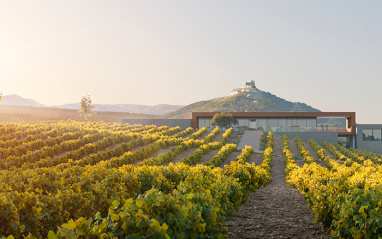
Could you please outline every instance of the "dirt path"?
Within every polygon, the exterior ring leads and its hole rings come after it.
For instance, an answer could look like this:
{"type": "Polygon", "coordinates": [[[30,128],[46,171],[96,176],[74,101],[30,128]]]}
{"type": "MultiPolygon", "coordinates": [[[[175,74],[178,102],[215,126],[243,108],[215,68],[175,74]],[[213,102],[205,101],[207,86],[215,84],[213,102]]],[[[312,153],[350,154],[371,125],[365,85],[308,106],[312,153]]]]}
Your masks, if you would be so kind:
{"type": "Polygon", "coordinates": [[[282,146],[282,138],[277,136],[274,136],[273,143],[274,141],[274,145],[273,154],[275,154],[281,156],[283,155],[282,146]]]}
{"type": "Polygon", "coordinates": [[[297,145],[295,141],[296,140],[290,139],[289,140],[290,151],[293,153],[295,162],[299,167],[302,167],[305,163],[302,159],[302,158],[299,153],[298,150],[297,145]]]}
{"type": "Polygon", "coordinates": [[[325,155],[328,156],[332,157],[330,158],[333,159],[335,160],[335,158],[325,147],[321,146],[325,151],[325,155]]]}
{"type": "Polygon", "coordinates": [[[345,161],[338,160],[334,157],[335,156],[331,154],[326,148],[322,147],[325,151],[325,153],[326,155],[331,157],[331,159],[332,159],[336,162],[340,164],[343,164],[344,162],[345,161]]]}
{"type": "Polygon", "coordinates": [[[181,159],[185,158],[191,154],[199,148],[192,148],[190,149],[189,149],[183,152],[179,155],[172,161],[165,164],[162,166],[168,166],[170,162],[171,163],[174,164],[180,162],[181,160],[181,159]]]}
{"type": "Polygon", "coordinates": [[[225,165],[230,165],[231,161],[235,161],[236,157],[237,157],[242,153],[240,152],[235,152],[231,153],[228,157],[227,160],[224,161],[220,167],[220,168],[224,168],[225,165]]]}
{"type": "Polygon", "coordinates": [[[206,154],[202,156],[202,159],[196,164],[202,164],[209,161],[216,155],[219,150],[212,150],[206,154]]]}
{"type": "MultiPolygon", "coordinates": [[[[108,148],[101,149],[94,153],[95,152],[87,154],[81,157],[81,159],[88,157],[93,154],[98,154],[96,153],[104,152],[108,150],[112,150],[119,146],[123,143],[125,143],[124,142],[120,143],[117,143],[107,147],[108,148]]],[[[68,151],[63,154],[64,155],[66,153],[71,152],[69,151],[68,151]]],[[[93,141],[92,143],[94,143],[93,141]]]]}
{"type": "Polygon", "coordinates": [[[209,133],[211,132],[207,131],[205,133],[198,138],[197,139],[201,140],[205,138],[205,137],[209,135],[209,133]]]}
{"type": "Polygon", "coordinates": [[[264,154],[258,153],[254,153],[254,155],[253,153],[248,161],[248,163],[253,163],[257,166],[259,166],[261,164],[262,160],[262,155],[264,154]]]}
{"type": "Polygon", "coordinates": [[[219,134],[214,137],[211,141],[211,143],[218,142],[220,142],[222,140],[223,132],[220,132],[219,134]]]}
{"type": "Polygon", "coordinates": [[[301,158],[301,157],[298,150],[297,145],[294,139],[289,139],[289,142],[290,150],[294,156],[295,157],[301,158]]]}
{"type": "Polygon", "coordinates": [[[312,148],[309,143],[305,142],[304,143],[306,151],[307,149],[309,153],[313,159],[317,162],[318,160],[315,152],[312,148]]]}
{"type": "Polygon", "coordinates": [[[330,238],[330,234],[315,226],[313,222],[313,216],[312,212],[306,205],[303,195],[297,189],[293,189],[286,185],[284,172],[285,172],[283,157],[274,157],[272,162],[273,166],[271,170],[272,180],[270,184],[257,190],[257,192],[250,195],[250,202],[242,206],[238,212],[227,219],[222,225],[229,228],[228,238],[320,238],[330,238]]]}
{"type": "Polygon", "coordinates": [[[180,138],[185,139],[186,139],[192,135],[193,133],[192,131],[191,133],[186,135],[180,138]]]}
{"type": "MultiPolygon", "coordinates": [[[[143,148],[148,146],[149,145],[151,144],[147,144],[145,145],[136,147],[129,151],[130,152],[134,153],[135,152],[141,150],[143,148]]],[[[165,153],[163,152],[169,148],[164,148],[166,149],[160,149],[158,152],[154,153],[148,157],[152,158],[152,155],[156,154],[162,151],[162,153],[165,153]]],[[[144,160],[143,158],[142,160],[138,160],[134,162],[130,163],[133,165],[136,165],[144,160]]]]}
{"type": "Polygon", "coordinates": [[[151,155],[150,156],[148,159],[153,158],[155,158],[162,154],[164,154],[171,150],[173,148],[178,146],[171,146],[163,149],[158,150],[160,151],[154,153],[151,155]]]}

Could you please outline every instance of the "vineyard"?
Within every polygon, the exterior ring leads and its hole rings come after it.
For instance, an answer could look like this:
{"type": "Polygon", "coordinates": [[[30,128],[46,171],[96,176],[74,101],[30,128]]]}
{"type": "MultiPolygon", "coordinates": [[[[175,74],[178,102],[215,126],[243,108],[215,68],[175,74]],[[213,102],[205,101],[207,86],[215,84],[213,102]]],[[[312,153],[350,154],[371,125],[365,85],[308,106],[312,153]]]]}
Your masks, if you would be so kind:
{"type": "Polygon", "coordinates": [[[173,128],[135,125],[131,126],[97,122],[62,121],[51,123],[7,124],[0,125],[0,191],[0,235],[7,238],[97,238],[144,238],[205,238],[212,237],[223,238],[227,232],[220,224],[247,200],[249,194],[267,183],[270,177],[269,172],[272,149],[268,150],[260,167],[246,162],[254,152],[252,148],[248,147],[240,152],[236,149],[236,145],[227,143],[233,132],[232,128],[222,133],[218,127],[210,133],[205,127],[196,132],[191,128],[183,131],[178,127],[173,128]],[[233,152],[237,154],[225,168],[221,166],[233,152]]]}
{"type": "Polygon", "coordinates": [[[381,156],[324,142],[321,146],[311,139],[307,144],[297,137],[293,140],[283,136],[282,140],[270,132],[261,137],[266,150],[261,154],[255,153],[251,146],[239,151],[229,140],[234,133],[231,128],[223,132],[218,128],[208,133],[206,127],[195,132],[191,127],[183,131],[178,127],[174,128],[94,122],[59,121],[42,123],[0,124],[0,237],[5,238],[203,238],[226,238],[228,230],[223,224],[242,207],[257,190],[261,190],[271,182],[272,162],[282,165],[283,180],[291,187],[300,190],[314,214],[316,224],[331,231],[331,235],[340,238],[380,238],[382,234],[381,190],[382,176],[381,156]],[[259,159],[255,164],[251,160],[254,155],[259,159]]]}

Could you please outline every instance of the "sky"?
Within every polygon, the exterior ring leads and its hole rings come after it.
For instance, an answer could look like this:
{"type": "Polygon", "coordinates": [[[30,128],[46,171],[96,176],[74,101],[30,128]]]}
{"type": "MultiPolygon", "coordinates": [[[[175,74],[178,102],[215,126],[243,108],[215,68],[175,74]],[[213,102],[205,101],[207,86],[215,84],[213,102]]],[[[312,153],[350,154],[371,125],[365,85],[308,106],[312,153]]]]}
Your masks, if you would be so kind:
{"type": "Polygon", "coordinates": [[[357,112],[357,123],[382,123],[381,95],[382,87],[382,1],[325,0],[315,1],[302,0],[274,1],[240,0],[231,1],[221,0],[178,0],[68,1],[54,0],[38,1],[0,0],[0,90],[5,95],[16,94],[25,98],[31,98],[43,104],[52,105],[78,102],[83,95],[90,94],[96,103],[143,104],[147,105],[168,104],[183,105],[228,95],[232,89],[240,87],[243,82],[254,80],[258,89],[270,92],[289,101],[305,103],[322,111],[357,112]]]}

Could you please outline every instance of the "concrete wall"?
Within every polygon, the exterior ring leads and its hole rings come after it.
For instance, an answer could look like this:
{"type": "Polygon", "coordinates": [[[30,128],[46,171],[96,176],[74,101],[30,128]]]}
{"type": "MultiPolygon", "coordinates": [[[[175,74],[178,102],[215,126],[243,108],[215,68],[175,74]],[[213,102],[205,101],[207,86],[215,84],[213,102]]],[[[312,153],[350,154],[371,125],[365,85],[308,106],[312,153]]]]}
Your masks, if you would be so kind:
{"type": "Polygon", "coordinates": [[[122,122],[122,124],[126,124],[127,123],[131,125],[138,124],[140,124],[144,126],[149,125],[163,126],[174,127],[178,126],[183,130],[188,129],[186,128],[191,127],[191,119],[123,119],[122,122]]]}
{"type": "Polygon", "coordinates": [[[303,141],[308,142],[309,139],[314,139],[320,146],[323,140],[331,144],[336,144],[338,141],[338,133],[336,132],[283,132],[285,133],[279,132],[273,132],[277,135],[281,136],[284,134],[286,134],[290,139],[294,139],[297,136],[301,138],[302,140],[303,141]]]}
{"type": "Polygon", "coordinates": [[[356,139],[357,143],[357,149],[361,150],[365,150],[371,152],[379,154],[382,154],[382,141],[364,141],[363,136],[363,129],[382,129],[382,124],[357,124],[357,135],[356,139]]]}

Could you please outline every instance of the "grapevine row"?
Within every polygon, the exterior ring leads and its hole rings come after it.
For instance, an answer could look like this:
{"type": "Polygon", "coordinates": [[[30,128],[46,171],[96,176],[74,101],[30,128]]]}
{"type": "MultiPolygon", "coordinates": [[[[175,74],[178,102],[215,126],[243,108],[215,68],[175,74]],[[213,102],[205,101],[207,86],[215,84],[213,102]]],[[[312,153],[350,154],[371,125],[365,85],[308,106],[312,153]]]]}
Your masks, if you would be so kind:
{"type": "MultiPolygon", "coordinates": [[[[329,157],[325,157],[325,162],[328,168],[324,168],[313,162],[310,165],[306,164],[301,168],[296,165],[291,157],[285,156],[287,180],[288,185],[296,188],[305,194],[305,198],[315,214],[316,215],[315,222],[320,223],[326,228],[332,228],[331,234],[336,237],[345,238],[377,238],[382,236],[382,224],[380,220],[382,213],[380,209],[382,206],[380,199],[382,195],[381,182],[382,172],[380,167],[369,160],[365,160],[362,165],[355,162],[348,164],[339,164],[329,157]]],[[[284,147],[284,154],[289,155],[288,150],[284,147]]]]}

